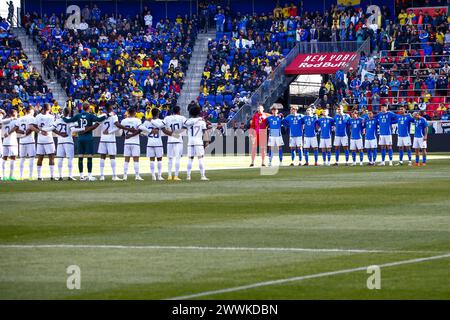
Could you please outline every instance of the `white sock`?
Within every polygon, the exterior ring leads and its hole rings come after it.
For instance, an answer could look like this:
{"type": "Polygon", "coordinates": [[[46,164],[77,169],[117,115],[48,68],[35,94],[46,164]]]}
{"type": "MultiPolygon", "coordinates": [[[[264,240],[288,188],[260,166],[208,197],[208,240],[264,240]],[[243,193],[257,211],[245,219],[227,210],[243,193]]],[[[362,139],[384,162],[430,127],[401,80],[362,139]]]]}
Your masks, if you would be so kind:
{"type": "Polygon", "coordinates": [[[155,168],[154,163],[154,161],[150,160],[150,170],[152,175],[154,175],[155,168]]]}
{"type": "Polygon", "coordinates": [[[205,176],[204,160],[204,158],[200,158],[198,159],[199,165],[199,169],[202,177],[205,176]]]}
{"type": "Polygon", "coordinates": [[[178,177],[180,165],[180,159],[181,158],[177,157],[175,159],[175,176],[177,176],[178,177]]]}
{"type": "Polygon", "coordinates": [[[128,171],[128,167],[129,163],[128,162],[124,162],[124,175],[127,175],[128,171]]]}
{"type": "Polygon", "coordinates": [[[114,159],[110,159],[112,172],[114,178],[115,176],[116,178],[116,160],[114,159]]]}
{"type": "Polygon", "coordinates": [[[32,158],[29,158],[29,178],[32,179],[33,177],[34,161],[34,157],[30,157],[32,158]]]}
{"type": "Polygon", "coordinates": [[[193,159],[189,158],[188,160],[187,169],[187,176],[190,176],[191,174],[193,159]]]}
{"type": "Polygon", "coordinates": [[[4,158],[0,158],[1,165],[2,169],[2,177],[6,176],[5,175],[5,161],[2,159],[4,158]]]}
{"type": "Polygon", "coordinates": [[[10,160],[10,177],[13,177],[14,176],[14,172],[15,160],[10,160]]]}
{"type": "Polygon", "coordinates": [[[158,175],[160,177],[161,177],[162,171],[162,161],[157,161],[158,175]]]}
{"type": "Polygon", "coordinates": [[[50,170],[50,174],[53,179],[54,175],[54,165],[51,165],[49,166],[50,170]]]}
{"type": "Polygon", "coordinates": [[[23,177],[24,166],[25,162],[25,158],[20,158],[20,179],[24,178],[23,177]]]}
{"type": "Polygon", "coordinates": [[[168,176],[171,176],[172,174],[172,160],[173,162],[172,158],[168,158],[168,176]]]}
{"type": "Polygon", "coordinates": [[[68,163],[69,177],[72,177],[73,160],[73,158],[68,158],[68,163]]]}
{"type": "Polygon", "coordinates": [[[139,162],[134,162],[134,167],[135,175],[138,176],[139,174],[139,162]]]}
{"type": "Polygon", "coordinates": [[[100,175],[103,176],[104,176],[104,169],[105,163],[105,159],[100,159],[100,175]]]}
{"type": "Polygon", "coordinates": [[[92,172],[88,172],[88,177],[91,178],[92,176],[92,172]]]}
{"type": "Polygon", "coordinates": [[[58,161],[57,165],[58,169],[59,178],[62,178],[63,161],[63,158],[59,158],[58,161]]]}
{"type": "Polygon", "coordinates": [[[38,178],[41,178],[41,174],[42,166],[39,166],[38,164],[37,169],[38,178]]]}

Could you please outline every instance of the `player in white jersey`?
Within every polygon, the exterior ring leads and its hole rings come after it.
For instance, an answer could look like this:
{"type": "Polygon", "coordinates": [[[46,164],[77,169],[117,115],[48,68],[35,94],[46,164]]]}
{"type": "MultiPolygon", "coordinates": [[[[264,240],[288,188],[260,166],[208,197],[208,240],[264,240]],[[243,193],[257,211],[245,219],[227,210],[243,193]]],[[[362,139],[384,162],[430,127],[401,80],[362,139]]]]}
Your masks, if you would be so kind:
{"type": "Polygon", "coordinates": [[[150,169],[152,177],[152,180],[157,180],[161,181],[165,179],[162,176],[162,159],[164,150],[163,149],[163,145],[161,137],[161,132],[162,132],[170,136],[172,132],[166,129],[166,124],[163,120],[159,119],[159,109],[153,108],[151,111],[152,119],[144,122],[139,128],[144,132],[145,132],[148,138],[147,147],[147,156],[150,160],[150,169]],[[155,171],[155,159],[157,162],[158,175],[156,178],[155,171]]]}
{"type": "Polygon", "coordinates": [[[109,114],[109,117],[101,123],[101,135],[98,150],[99,155],[100,153],[100,179],[101,181],[105,180],[104,173],[105,161],[107,156],[109,156],[111,165],[112,173],[112,181],[119,181],[123,180],[116,175],[116,158],[117,152],[116,137],[115,133],[121,129],[127,129],[121,125],[118,120],[118,116],[113,112],[115,106],[109,103],[106,107],[106,113],[109,114]]]}
{"type": "Polygon", "coordinates": [[[13,109],[10,112],[10,117],[1,121],[2,127],[2,136],[3,140],[2,157],[3,160],[2,165],[2,172],[3,180],[14,180],[14,168],[16,157],[18,153],[18,146],[16,130],[18,129],[17,122],[17,111],[13,109]],[[10,163],[10,172],[9,179],[6,175],[6,163],[9,157],[10,163]]]}
{"type": "Polygon", "coordinates": [[[29,162],[29,179],[32,180],[33,176],[34,160],[36,155],[35,134],[37,131],[35,127],[36,124],[34,115],[35,111],[33,106],[29,105],[25,110],[26,111],[26,115],[18,119],[18,126],[17,133],[21,134],[19,141],[20,172],[20,179],[23,179],[23,174],[25,161],[28,156],[29,162]]]}
{"type": "Polygon", "coordinates": [[[42,109],[42,113],[41,113],[36,116],[34,127],[39,131],[38,135],[37,146],[37,152],[38,159],[37,164],[38,180],[43,180],[41,175],[44,156],[47,155],[49,159],[49,166],[50,170],[51,180],[54,180],[54,168],[55,150],[55,146],[53,136],[51,132],[47,132],[42,128],[49,127],[54,123],[54,117],[51,113],[51,106],[47,103],[45,103],[42,109]]]}
{"type": "MultiPolygon", "coordinates": [[[[0,167],[4,166],[3,165],[3,158],[2,154],[3,150],[2,134],[0,137],[0,167]]],[[[5,117],[6,113],[3,109],[0,109],[0,130],[1,130],[3,118],[5,117]]],[[[0,175],[0,180],[2,180],[2,178],[0,175]]]]}
{"type": "Polygon", "coordinates": [[[204,159],[204,154],[203,135],[207,128],[205,121],[200,117],[200,111],[201,111],[199,106],[193,106],[189,111],[191,118],[185,121],[184,126],[188,132],[188,155],[187,176],[187,180],[191,180],[191,173],[193,160],[196,155],[198,158],[199,164],[199,168],[201,175],[201,180],[209,180],[205,175],[204,159]]]}
{"type": "Polygon", "coordinates": [[[63,119],[70,119],[70,110],[66,108],[63,111],[64,117],[59,119],[55,121],[48,127],[41,128],[46,132],[53,131],[57,136],[57,146],[56,157],[59,159],[57,164],[59,177],[58,180],[63,181],[62,173],[63,163],[64,158],[68,158],[68,181],[76,181],[72,174],[74,153],[74,142],[72,137],[75,132],[79,132],[84,131],[84,128],[77,128],[77,123],[66,123],[63,119]]]}
{"type": "MultiPolygon", "coordinates": [[[[182,180],[178,177],[180,165],[180,161],[183,153],[183,139],[180,134],[177,139],[173,135],[168,137],[167,144],[168,170],[168,180],[172,180],[177,181],[182,180]],[[175,158],[175,167],[174,174],[172,177],[172,165],[175,158]]],[[[173,109],[173,115],[167,116],[164,120],[168,129],[175,133],[181,133],[183,129],[183,124],[187,119],[183,116],[180,115],[180,107],[176,105],[173,109]]]]}
{"type": "Polygon", "coordinates": [[[128,109],[128,117],[122,120],[121,125],[125,128],[124,159],[124,171],[123,180],[127,180],[128,166],[129,166],[130,158],[133,158],[135,174],[135,180],[143,180],[139,174],[139,167],[140,145],[140,140],[139,136],[140,130],[138,129],[141,124],[141,120],[135,117],[137,111],[133,108],[128,109]]]}

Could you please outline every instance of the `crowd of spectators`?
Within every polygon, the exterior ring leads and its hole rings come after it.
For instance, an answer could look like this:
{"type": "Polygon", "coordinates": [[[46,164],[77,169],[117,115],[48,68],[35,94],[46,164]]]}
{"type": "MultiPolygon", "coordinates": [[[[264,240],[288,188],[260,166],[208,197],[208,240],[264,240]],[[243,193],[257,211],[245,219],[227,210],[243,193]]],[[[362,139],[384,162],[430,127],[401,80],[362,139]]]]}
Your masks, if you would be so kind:
{"type": "Polygon", "coordinates": [[[104,13],[95,5],[83,7],[81,14],[81,23],[76,29],[64,24],[64,16],[27,14],[22,19],[23,25],[36,42],[43,59],[44,68],[48,77],[53,73],[70,98],[70,105],[80,109],[84,102],[91,103],[94,112],[101,112],[101,107],[108,103],[116,106],[116,112],[121,118],[129,106],[136,106],[140,114],[150,113],[151,108],[157,107],[167,113],[176,103],[180,93],[198,30],[198,21],[197,17],[179,16],[174,20],[164,19],[155,22],[151,13],[145,6],[142,14],[131,17],[104,13]]]}

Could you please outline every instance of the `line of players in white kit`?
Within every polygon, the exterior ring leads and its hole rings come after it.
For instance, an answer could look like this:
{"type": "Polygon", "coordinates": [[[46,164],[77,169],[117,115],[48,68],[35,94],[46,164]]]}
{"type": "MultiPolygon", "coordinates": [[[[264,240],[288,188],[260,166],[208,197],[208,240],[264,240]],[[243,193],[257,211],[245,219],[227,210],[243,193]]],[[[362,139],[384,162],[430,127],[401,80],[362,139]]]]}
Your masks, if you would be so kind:
{"type": "Polygon", "coordinates": [[[350,151],[352,152],[352,165],[357,165],[357,153],[359,153],[359,164],[363,166],[364,150],[366,148],[369,165],[376,165],[378,143],[381,150],[381,160],[379,165],[386,166],[386,154],[389,158],[389,165],[393,165],[392,135],[393,131],[392,124],[397,124],[399,156],[399,162],[395,165],[403,165],[403,159],[406,150],[409,165],[413,165],[412,160],[411,145],[415,150],[415,166],[426,165],[427,132],[428,126],[426,119],[416,112],[412,114],[407,113],[405,107],[400,107],[398,115],[388,110],[387,105],[382,105],[379,113],[375,115],[371,110],[366,116],[360,117],[358,111],[352,111],[351,117],[343,112],[343,106],[338,106],[336,115],[332,118],[327,110],[323,110],[323,116],[318,118],[314,115],[312,108],[308,108],[305,115],[298,114],[296,106],[291,108],[291,114],[283,119],[279,116],[276,106],[271,109],[272,115],[266,118],[266,122],[269,133],[268,143],[269,149],[269,166],[272,161],[274,152],[278,151],[281,164],[283,155],[282,148],[284,144],[281,134],[281,127],[285,126],[289,131],[289,144],[291,151],[292,166],[294,163],[296,151],[299,158],[299,165],[302,165],[302,153],[306,159],[304,165],[309,166],[309,151],[314,153],[314,165],[318,166],[319,148],[322,152],[323,165],[330,165],[332,145],[332,132],[334,130],[335,166],[339,165],[340,147],[344,149],[346,165],[349,165],[350,151]],[[411,143],[410,129],[413,124],[415,128],[413,143],[411,143]],[[422,164],[420,164],[420,151],[422,155],[422,164]],[[347,132],[350,131],[350,140],[347,132]],[[319,144],[317,135],[320,139],[319,144]],[[363,136],[365,140],[363,145],[363,136]]]}
{"type": "Polygon", "coordinates": [[[80,180],[97,180],[92,174],[92,157],[94,153],[93,146],[92,131],[101,125],[101,135],[98,150],[100,157],[100,180],[105,180],[104,173],[105,162],[106,158],[110,158],[112,172],[112,181],[127,180],[129,161],[133,159],[136,180],[144,180],[139,174],[140,135],[148,136],[146,156],[150,159],[150,169],[153,180],[163,180],[162,171],[163,144],[161,138],[162,132],[168,136],[167,154],[168,158],[168,179],[178,181],[179,177],[180,161],[183,151],[183,139],[181,135],[187,130],[188,142],[187,153],[188,157],[187,174],[187,180],[191,180],[191,171],[194,158],[198,157],[201,180],[209,180],[205,175],[203,134],[207,128],[205,121],[200,117],[200,108],[196,107],[190,109],[190,119],[180,115],[180,107],[176,106],[172,115],[168,116],[163,120],[159,119],[159,109],[152,109],[152,119],[144,122],[135,117],[136,112],[132,107],[128,111],[128,116],[120,122],[109,104],[106,108],[106,113],[99,118],[88,112],[91,108],[86,103],[83,107],[83,112],[73,117],[69,117],[69,111],[65,109],[61,118],[56,119],[51,113],[51,105],[45,104],[39,114],[35,115],[35,109],[31,106],[27,107],[24,116],[17,118],[17,110],[12,110],[8,118],[4,118],[4,113],[0,114],[1,135],[0,144],[2,174],[3,180],[15,180],[14,169],[16,158],[20,157],[20,180],[24,179],[25,161],[28,157],[29,173],[28,179],[33,180],[34,157],[38,157],[37,172],[38,180],[42,180],[42,165],[44,157],[48,156],[51,180],[63,180],[63,159],[68,158],[68,180],[76,180],[73,176],[74,143],[73,135],[78,133],[78,144],[80,180]],[[119,129],[125,133],[124,152],[125,157],[123,178],[119,178],[116,171],[116,163],[115,158],[117,154],[116,133],[119,129]],[[88,176],[83,175],[83,158],[87,158],[88,176]],[[9,176],[6,175],[6,164],[8,160],[10,165],[9,176]],[[55,176],[55,154],[57,159],[58,176],[55,176]],[[55,145],[52,133],[57,136],[57,148],[55,145]],[[155,164],[158,169],[155,173],[155,164]]]}

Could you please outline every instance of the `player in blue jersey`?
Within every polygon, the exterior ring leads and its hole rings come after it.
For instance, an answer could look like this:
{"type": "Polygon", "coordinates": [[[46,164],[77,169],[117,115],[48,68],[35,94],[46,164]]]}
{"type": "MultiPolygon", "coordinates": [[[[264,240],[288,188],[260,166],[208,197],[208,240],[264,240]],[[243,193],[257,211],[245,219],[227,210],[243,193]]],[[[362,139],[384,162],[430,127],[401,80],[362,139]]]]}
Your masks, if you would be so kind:
{"type": "Polygon", "coordinates": [[[345,153],[346,165],[348,165],[349,156],[348,143],[347,127],[350,119],[348,115],[343,112],[343,106],[341,105],[337,107],[336,114],[334,118],[335,132],[334,144],[335,150],[335,158],[336,162],[335,162],[334,166],[339,166],[339,150],[342,145],[345,153]]]}
{"type": "Polygon", "coordinates": [[[389,165],[392,166],[393,155],[392,144],[392,124],[397,123],[397,116],[393,112],[389,111],[387,105],[383,104],[381,107],[381,112],[377,113],[377,117],[379,128],[380,134],[379,139],[379,143],[381,150],[382,159],[378,165],[385,166],[386,150],[388,150],[389,158],[389,165]]]}
{"type": "Polygon", "coordinates": [[[316,167],[318,164],[318,144],[317,140],[316,131],[318,124],[317,116],[313,115],[312,108],[308,108],[306,111],[306,116],[301,119],[304,125],[304,142],[303,144],[304,148],[305,162],[304,166],[309,166],[309,152],[311,149],[314,153],[315,165],[316,167]]]}
{"type": "Polygon", "coordinates": [[[378,122],[374,115],[372,110],[369,110],[367,119],[364,121],[364,125],[365,139],[364,146],[367,151],[367,155],[369,160],[369,165],[375,165],[377,154],[377,134],[378,122]]]}
{"type": "Polygon", "coordinates": [[[334,125],[334,119],[329,116],[329,110],[324,108],[323,112],[323,116],[318,120],[320,129],[320,138],[319,147],[322,153],[323,165],[330,166],[331,156],[331,150],[332,146],[331,135],[332,128],[334,125]]]}
{"type": "Polygon", "coordinates": [[[410,132],[410,128],[412,123],[414,123],[414,118],[410,114],[406,113],[406,109],[403,105],[399,109],[399,114],[397,115],[398,125],[397,123],[398,133],[398,140],[397,145],[399,149],[399,161],[397,165],[403,165],[404,150],[406,149],[409,161],[408,165],[412,165],[411,141],[410,132]]]}
{"type": "Polygon", "coordinates": [[[291,159],[292,161],[290,165],[294,167],[295,156],[297,151],[299,161],[299,165],[301,165],[302,157],[302,146],[303,124],[302,119],[304,115],[298,114],[298,106],[291,106],[290,110],[291,114],[286,117],[282,122],[284,126],[289,128],[289,146],[291,150],[291,159]]]}
{"type": "Polygon", "coordinates": [[[356,165],[357,152],[359,152],[360,159],[359,163],[361,167],[363,164],[363,157],[364,157],[362,136],[364,127],[364,119],[360,118],[357,110],[353,110],[352,117],[349,121],[350,126],[351,130],[350,145],[350,149],[352,152],[352,157],[353,161],[352,166],[356,165]]]}
{"type": "Polygon", "coordinates": [[[272,106],[271,111],[273,116],[269,116],[266,120],[267,126],[269,130],[268,146],[269,148],[269,166],[271,166],[274,152],[277,148],[279,155],[280,165],[281,167],[283,155],[282,151],[282,147],[284,144],[283,139],[281,134],[282,120],[280,116],[278,116],[278,110],[276,106],[272,106]]]}
{"type": "Polygon", "coordinates": [[[427,140],[428,124],[425,118],[421,116],[418,112],[414,112],[413,116],[415,120],[414,121],[415,130],[414,134],[413,147],[415,150],[415,166],[420,166],[420,150],[422,153],[422,166],[426,166],[427,148],[427,140]]]}

